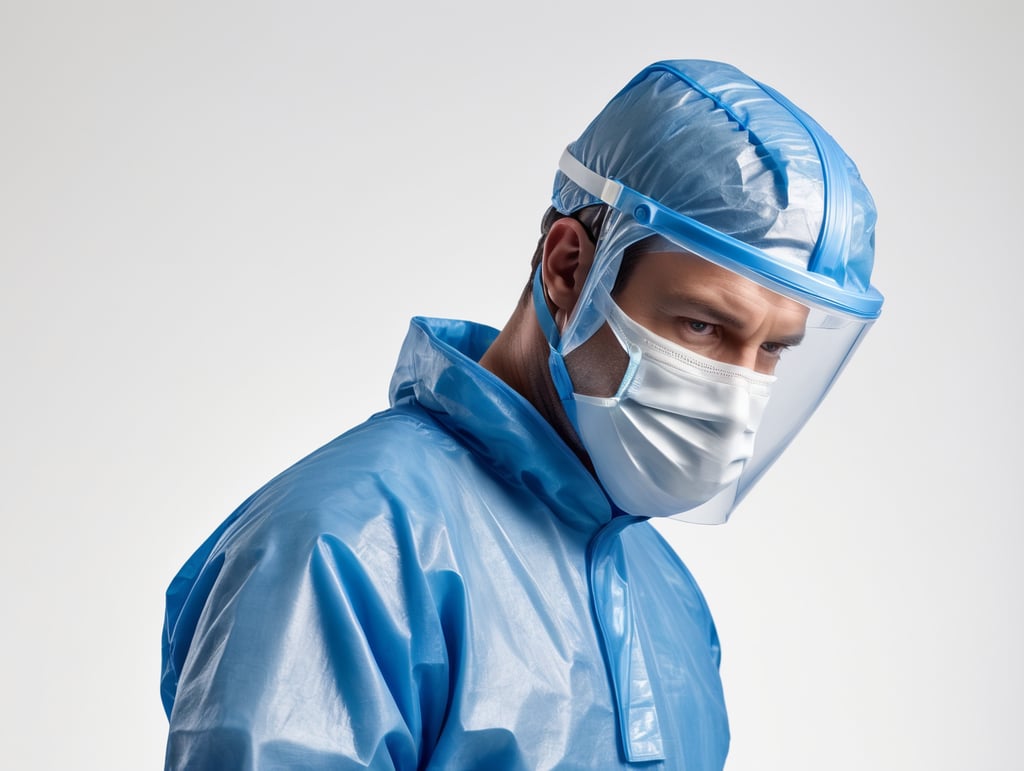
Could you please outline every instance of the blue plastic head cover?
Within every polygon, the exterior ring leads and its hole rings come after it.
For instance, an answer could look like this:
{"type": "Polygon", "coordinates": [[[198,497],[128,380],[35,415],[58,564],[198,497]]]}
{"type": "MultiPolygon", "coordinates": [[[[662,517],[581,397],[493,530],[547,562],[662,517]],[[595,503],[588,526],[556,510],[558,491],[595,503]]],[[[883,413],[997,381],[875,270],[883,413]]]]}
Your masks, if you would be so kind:
{"type": "MultiPolygon", "coordinates": [[[[563,357],[590,338],[607,321],[606,309],[626,248],[657,235],[671,249],[693,254],[809,308],[807,336],[799,351],[787,352],[758,434],[755,453],[736,485],[682,518],[705,522],[722,522],[758,477],[768,468],[812,413],[882,307],[883,297],[870,283],[874,254],[875,205],[856,167],[831,136],[783,95],[725,63],[692,60],[658,62],[644,69],[617,94],[564,153],[554,182],[553,206],[565,215],[598,203],[612,208],[599,237],[592,267],[566,328],[554,332],[541,303],[535,303],[553,352],[552,369],[556,383],[567,383],[563,357]]],[[[575,420],[571,389],[564,387],[560,391],[571,419],[575,420]]]]}

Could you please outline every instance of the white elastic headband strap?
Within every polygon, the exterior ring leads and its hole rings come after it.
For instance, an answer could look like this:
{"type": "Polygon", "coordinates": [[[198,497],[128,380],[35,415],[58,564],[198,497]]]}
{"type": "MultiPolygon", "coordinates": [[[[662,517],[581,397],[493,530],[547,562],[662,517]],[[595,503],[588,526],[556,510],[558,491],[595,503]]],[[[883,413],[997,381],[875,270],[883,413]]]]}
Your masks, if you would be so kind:
{"type": "Polygon", "coordinates": [[[567,147],[563,152],[558,165],[560,170],[576,184],[588,193],[600,199],[604,203],[617,208],[618,201],[623,187],[620,183],[597,174],[585,166],[572,155],[567,147]]]}

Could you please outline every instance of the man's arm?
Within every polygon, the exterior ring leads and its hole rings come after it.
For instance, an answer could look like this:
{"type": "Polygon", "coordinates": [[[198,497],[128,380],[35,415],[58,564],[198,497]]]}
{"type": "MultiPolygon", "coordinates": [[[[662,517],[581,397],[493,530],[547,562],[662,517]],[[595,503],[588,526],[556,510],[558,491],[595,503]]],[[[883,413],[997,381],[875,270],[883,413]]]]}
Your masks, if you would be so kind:
{"type": "Polygon", "coordinates": [[[246,532],[235,533],[226,548],[207,561],[187,603],[199,604],[198,619],[178,680],[170,722],[166,759],[167,769],[252,769],[269,768],[414,769],[436,741],[448,698],[447,652],[426,577],[408,562],[391,521],[384,516],[373,520],[352,542],[324,533],[322,512],[301,512],[287,516],[250,517],[246,532]]]}

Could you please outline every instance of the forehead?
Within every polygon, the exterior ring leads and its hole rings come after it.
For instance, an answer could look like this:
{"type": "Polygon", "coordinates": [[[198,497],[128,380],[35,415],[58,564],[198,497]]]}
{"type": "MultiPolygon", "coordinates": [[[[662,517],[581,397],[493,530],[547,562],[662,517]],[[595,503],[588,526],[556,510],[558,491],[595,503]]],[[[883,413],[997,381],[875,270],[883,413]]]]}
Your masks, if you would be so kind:
{"type": "Polygon", "coordinates": [[[802,329],[808,314],[806,306],[693,254],[685,252],[656,251],[640,255],[635,259],[621,288],[621,298],[642,315],[646,313],[664,313],[685,315],[702,309],[735,320],[737,325],[772,323],[802,329]]]}

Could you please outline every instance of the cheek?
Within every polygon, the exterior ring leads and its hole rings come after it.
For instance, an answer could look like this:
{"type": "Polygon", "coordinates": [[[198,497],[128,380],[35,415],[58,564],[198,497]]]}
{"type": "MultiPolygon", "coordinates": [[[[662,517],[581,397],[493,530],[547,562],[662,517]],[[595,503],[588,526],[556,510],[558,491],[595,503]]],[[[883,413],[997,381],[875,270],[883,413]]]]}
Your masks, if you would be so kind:
{"type": "Polygon", "coordinates": [[[565,357],[566,367],[572,380],[575,392],[590,396],[609,397],[616,393],[628,366],[629,357],[606,324],[589,340],[577,348],[565,357]]]}
{"type": "Polygon", "coordinates": [[[756,363],[753,369],[759,373],[769,375],[773,375],[780,359],[780,354],[773,355],[762,351],[757,354],[756,363]]]}

